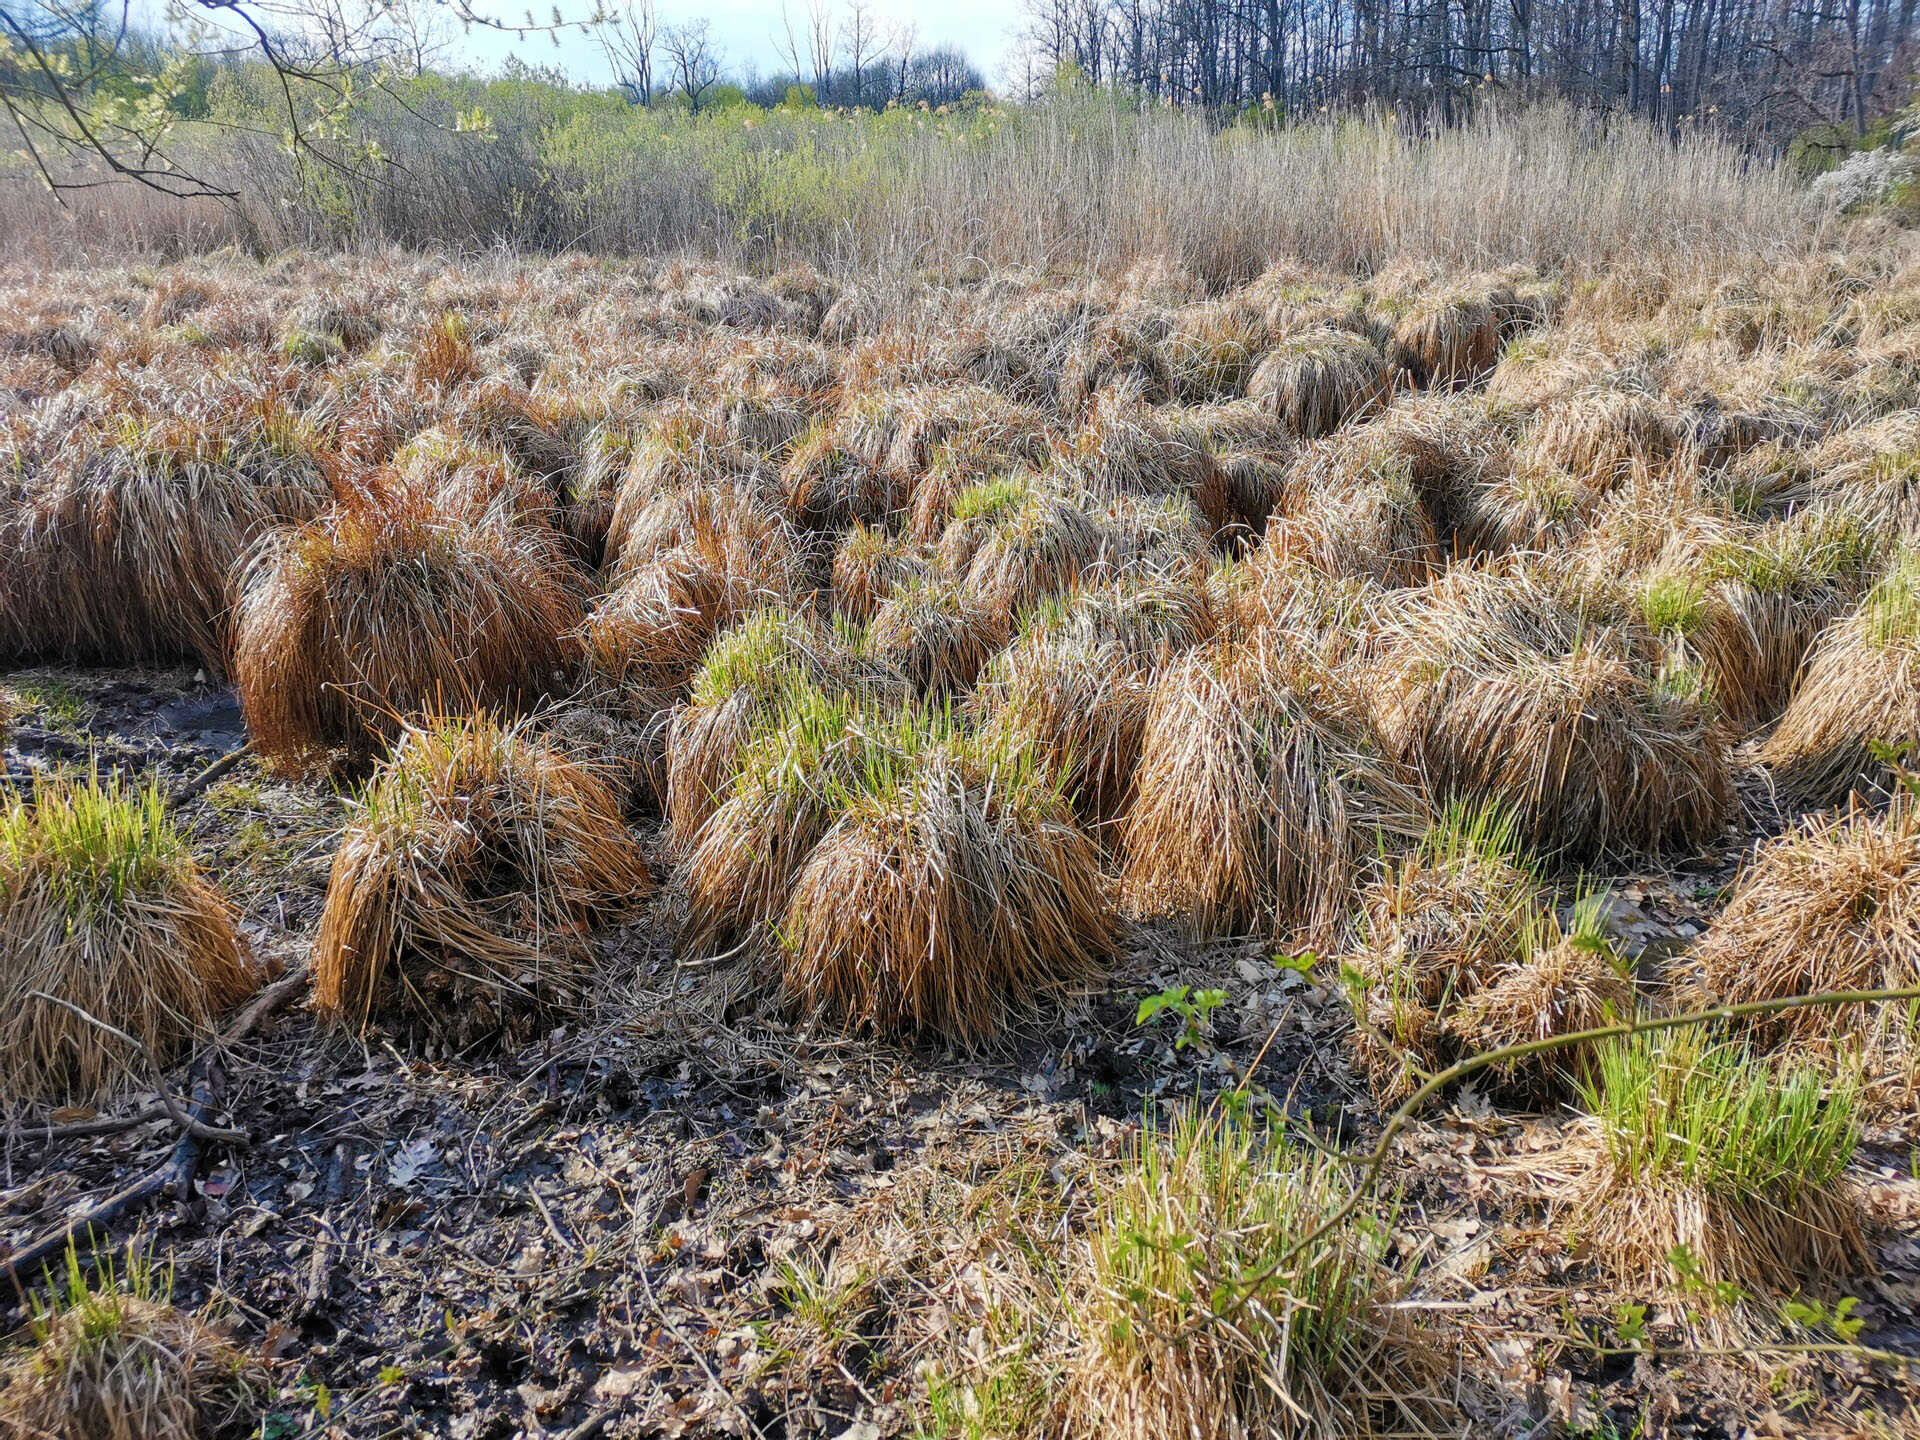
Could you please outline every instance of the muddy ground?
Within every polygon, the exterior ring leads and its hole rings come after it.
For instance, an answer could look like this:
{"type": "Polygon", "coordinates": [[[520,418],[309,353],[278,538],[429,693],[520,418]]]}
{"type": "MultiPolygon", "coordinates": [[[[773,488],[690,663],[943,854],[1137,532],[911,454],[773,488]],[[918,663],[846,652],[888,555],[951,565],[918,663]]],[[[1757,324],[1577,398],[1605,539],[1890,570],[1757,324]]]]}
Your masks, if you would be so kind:
{"type": "MultiPolygon", "coordinates": [[[[374,1034],[361,1041],[320,1032],[296,1001],[225,1055],[224,1114],[252,1143],[207,1149],[191,1198],[147,1206],[102,1237],[111,1252],[148,1251],[174,1267],[176,1302],[219,1307],[280,1375],[264,1436],[614,1437],[721,1433],[759,1439],[996,1433],[1004,1412],[952,1400],[953,1381],[1007,1371],[1005,1249],[1029,1220],[1062,1248],[1076,1180],[1166,1100],[1253,1084],[1326,1142],[1364,1148],[1379,1119],[1346,1061],[1347,1005],[1334,988],[1280,966],[1257,944],[1190,946],[1168,931],[1138,931],[1101,991],[1056,1005],[993,1054],[972,1056],[807,1033],[718,970],[675,963],[671,897],[605,939],[604,983],[581,1021],[529,1049],[436,1053],[374,1034]],[[1176,982],[1227,990],[1196,1043],[1176,1047],[1176,1023],[1134,1024],[1138,1000],[1176,982]]],[[[1479,1413],[1468,1434],[1699,1435],[1920,1433],[1894,1418],[1915,1390],[1903,1364],[1821,1354],[1606,1354],[1622,1297],[1601,1292],[1553,1230],[1550,1205],[1564,1116],[1512,1114],[1469,1083],[1411,1129],[1392,1156],[1397,1250],[1423,1324],[1458,1354],[1479,1413]]],[[[232,693],[190,668],[51,669],[0,675],[21,706],[3,751],[7,781],[26,785],[40,766],[97,764],[178,788],[246,739],[232,693]]],[[[255,949],[276,973],[300,967],[319,912],[343,802],[335,793],[275,782],[247,756],[177,812],[205,866],[241,907],[255,949]]],[[[0,1159],[0,1245],[19,1248],[168,1158],[177,1136],[164,1113],[114,1134],[48,1139],[45,1126],[85,1116],[13,1116],[0,1159]]],[[[1920,1186],[1907,1136],[1882,1127],[1863,1150],[1857,1172],[1882,1220],[1879,1281],[1859,1298],[1863,1344],[1920,1356],[1920,1186]]],[[[1610,878],[1615,934],[1651,974],[1698,932],[1765,820],[1669,871],[1610,878]]],[[[1678,1315],[1655,1309],[1647,1326],[1653,1348],[1699,1346],[1678,1315]]],[[[129,1092],[111,1114],[137,1114],[153,1096],[129,1092]]]]}

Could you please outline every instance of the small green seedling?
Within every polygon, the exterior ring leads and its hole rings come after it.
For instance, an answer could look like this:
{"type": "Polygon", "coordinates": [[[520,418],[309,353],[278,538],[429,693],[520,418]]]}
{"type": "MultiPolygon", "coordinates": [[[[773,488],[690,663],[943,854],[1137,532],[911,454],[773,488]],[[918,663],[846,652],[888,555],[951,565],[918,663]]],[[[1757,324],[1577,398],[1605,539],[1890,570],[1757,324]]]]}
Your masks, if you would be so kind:
{"type": "Polygon", "coordinates": [[[1136,1026],[1144,1026],[1163,1012],[1171,1012],[1181,1017],[1184,1022],[1180,1033],[1175,1040],[1175,1050],[1182,1050],[1192,1043],[1203,1038],[1213,1011],[1225,1002],[1228,993],[1223,989],[1208,989],[1192,991],[1185,985],[1176,985],[1141,1000],[1136,1015],[1136,1026]]]}

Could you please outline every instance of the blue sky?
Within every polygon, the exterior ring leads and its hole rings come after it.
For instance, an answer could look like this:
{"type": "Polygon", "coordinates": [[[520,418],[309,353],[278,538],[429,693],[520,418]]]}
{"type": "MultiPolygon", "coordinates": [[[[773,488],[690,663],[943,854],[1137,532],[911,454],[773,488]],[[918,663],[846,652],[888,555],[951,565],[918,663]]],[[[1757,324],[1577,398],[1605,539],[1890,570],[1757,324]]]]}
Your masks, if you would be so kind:
{"type": "MultiPolygon", "coordinates": [[[[1011,33],[1023,20],[1022,0],[971,0],[964,4],[916,4],[909,0],[874,0],[869,9],[882,30],[905,24],[914,28],[917,49],[952,43],[966,51],[994,87],[1001,85],[1003,63],[1012,53],[1011,33]]],[[[663,24],[705,17],[730,73],[752,64],[764,75],[786,67],[773,37],[782,33],[781,0],[708,0],[704,5],[673,0],[657,0],[663,24]]],[[[592,38],[575,30],[514,38],[476,30],[456,37],[449,57],[456,68],[492,70],[514,53],[532,64],[558,64],[579,82],[608,83],[613,77],[592,38]]],[[[470,0],[479,13],[514,19],[524,17],[527,0],[470,0]]],[[[591,14],[591,0],[563,0],[558,9],[564,20],[591,14]]],[[[789,0],[798,34],[806,17],[806,0],[789,0]]],[[[535,0],[532,13],[544,20],[553,5],[535,0]]]]}

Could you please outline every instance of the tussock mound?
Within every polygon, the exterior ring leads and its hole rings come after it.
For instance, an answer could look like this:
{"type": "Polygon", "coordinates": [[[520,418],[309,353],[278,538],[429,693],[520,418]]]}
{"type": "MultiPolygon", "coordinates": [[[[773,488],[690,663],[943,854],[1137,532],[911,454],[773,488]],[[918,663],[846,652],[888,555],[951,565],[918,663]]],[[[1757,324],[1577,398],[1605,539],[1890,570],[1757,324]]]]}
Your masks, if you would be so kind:
{"type": "Polygon", "coordinates": [[[1296,471],[1285,509],[1270,519],[1254,563],[1267,566],[1307,565],[1331,577],[1361,579],[1389,588],[1424,584],[1442,567],[1443,555],[1433,522],[1403,470],[1385,466],[1378,471],[1332,488],[1313,484],[1296,471]]]}
{"type": "Polygon", "coordinates": [[[184,1313],[169,1302],[170,1277],[156,1274],[146,1261],[131,1261],[123,1278],[108,1264],[105,1275],[90,1282],[72,1256],[65,1275],[56,1279],[53,1299],[32,1323],[32,1343],[17,1348],[0,1363],[0,1434],[36,1440],[224,1440],[258,1432],[272,1395],[272,1376],[234,1343],[223,1327],[201,1316],[184,1313]]]}
{"type": "Polygon", "coordinates": [[[1004,612],[974,598],[952,582],[937,580],[912,580],[897,588],[877,607],[866,633],[866,651],[875,664],[902,677],[911,694],[936,703],[959,696],[971,688],[987,665],[1009,640],[1009,624],[1004,612]]]}
{"type": "Polygon", "coordinates": [[[1787,800],[1798,809],[1841,803],[1852,792],[1872,793],[1885,789],[1891,780],[1887,759],[1909,754],[1920,742],[1920,559],[1904,552],[1852,616],[1829,627],[1811,647],[1793,694],[1779,722],[1760,750],[1760,758],[1787,800]]]}
{"type": "Polygon", "coordinates": [[[1067,590],[1098,555],[1102,537],[1092,517],[1076,503],[1025,476],[983,482],[962,493],[954,502],[952,517],[935,553],[937,571],[999,614],[1009,617],[1026,607],[1067,590]]]}
{"type": "Polygon", "coordinates": [[[1420,800],[1404,777],[1379,752],[1349,693],[1278,639],[1220,640],[1179,658],[1159,680],[1149,706],[1135,778],[1135,799],[1123,831],[1122,903],[1129,915],[1183,917],[1199,937],[1251,931],[1270,935],[1284,948],[1331,946],[1345,926],[1348,897],[1362,863],[1383,832],[1419,831],[1420,800]]]}
{"type": "MultiPolygon", "coordinates": [[[[1633,1013],[1633,991],[1587,907],[1567,933],[1558,925],[1536,873],[1514,843],[1511,824],[1490,812],[1452,808],[1419,844],[1361,892],[1357,944],[1345,962],[1361,980],[1354,1045],[1376,1094],[1388,1105],[1406,1097],[1424,1077],[1472,1053],[1597,1026],[1633,1013]]],[[[1525,1094],[1552,1093],[1585,1062],[1586,1056],[1567,1052],[1507,1067],[1496,1078],[1525,1094]]]]}
{"type": "MultiPolygon", "coordinates": [[[[1691,998],[1707,1005],[1769,1000],[1829,991],[1900,988],[1920,983],[1920,818],[1913,803],[1903,797],[1884,813],[1854,811],[1842,817],[1810,820],[1759,849],[1708,932],[1688,954],[1693,973],[1691,998]]],[[[1755,1021],[1757,1031],[1770,1039],[1847,1043],[1883,1024],[1903,1033],[1898,1017],[1840,1007],[1811,1007],[1755,1021]]]]}
{"type": "Polygon", "coordinates": [[[837,613],[855,622],[866,623],[895,591],[912,581],[926,579],[931,565],[920,546],[880,529],[857,525],[842,538],[834,553],[832,568],[833,607],[837,613]]]}
{"type": "Polygon", "coordinates": [[[252,738],[270,765],[297,774],[370,757],[414,715],[529,707],[572,683],[579,656],[580,607],[574,574],[551,532],[440,509],[431,495],[396,485],[339,505],[303,527],[275,535],[248,566],[236,614],[234,676],[252,738]]]}
{"type": "Polygon", "coordinates": [[[231,906],[200,874],[189,851],[169,821],[159,791],[130,792],[96,781],[41,780],[30,801],[14,799],[0,809],[0,1001],[0,1091],[9,1105],[103,1102],[131,1075],[148,1084],[145,1056],[67,1006],[132,1036],[165,1065],[191,1040],[209,1036],[220,1012],[246,998],[259,982],[231,906]]]}
{"type": "Polygon", "coordinates": [[[316,457],[315,435],[294,404],[275,387],[206,375],[197,386],[161,394],[115,380],[80,414],[45,414],[45,434],[30,434],[23,449],[8,457],[19,472],[0,491],[0,657],[40,656],[116,661],[193,656],[215,671],[225,670],[231,581],[234,569],[274,526],[308,521],[333,499],[333,488],[316,457]]]}
{"type": "Polygon", "coordinates": [[[1844,1172],[1858,1142],[1854,1087],[1814,1068],[1782,1071],[1752,1057],[1738,1044],[1706,1040],[1685,1030],[1638,1036],[1601,1046],[1582,1098],[1590,1117],[1568,1160],[1586,1162],[1561,1198],[1566,1224],[1609,1279],[1641,1289],[1679,1289],[1685,1263],[1688,1285],[1729,1286],[1739,1297],[1772,1298],[1801,1292],[1831,1296],[1870,1264],[1860,1202],[1844,1172]]]}
{"type": "Polygon", "coordinates": [[[1425,291],[1409,302],[1398,319],[1388,349],[1388,360],[1406,371],[1419,386],[1439,388],[1468,385],[1490,373],[1498,359],[1502,340],[1502,321],[1514,301],[1514,290],[1503,282],[1473,279],[1425,291]]]}
{"type": "Polygon", "coordinates": [[[1841,431],[1808,454],[1806,494],[1817,503],[1844,506],[1877,532],[1907,540],[1920,540],[1920,411],[1910,409],[1841,431]]]}
{"type": "Polygon", "coordinates": [[[315,1010],[330,1023],[356,1029],[393,1019],[461,1044],[578,1004],[591,974],[590,926],[644,898],[654,887],[648,868],[623,822],[618,801],[601,781],[522,730],[481,717],[411,730],[363,794],[335,857],[313,960],[315,1010]]]}
{"type": "Polygon", "coordinates": [[[990,1038],[1043,994],[1099,973],[1114,943],[1114,919],[1101,885],[1096,853],[1044,771],[1019,749],[980,739],[937,736],[884,754],[797,871],[781,925],[784,991],[801,1007],[844,1024],[890,1034],[930,1032],[969,1044],[990,1038]]]}
{"type": "Polygon", "coordinates": [[[1068,1290],[1077,1331],[1066,1400],[1078,1430],[1137,1440],[1175,1435],[1320,1440],[1343,1435],[1451,1433],[1459,1422],[1440,1356],[1419,1337],[1407,1311],[1394,1308],[1401,1284],[1387,1261],[1389,1228],[1366,1206],[1346,1214],[1352,1183],[1336,1159],[1297,1147],[1282,1135],[1187,1109],[1166,1134],[1143,1132],[1101,1195],[1092,1235],[1069,1273],[1068,1290]]]}
{"type": "Polygon", "coordinates": [[[1207,639],[1216,626],[1204,593],[1195,588],[1140,579],[1124,579],[1038,605],[1027,614],[1017,640],[996,658],[977,690],[974,707],[988,729],[1014,736],[1053,769],[1079,813],[1090,821],[1115,821],[1129,802],[1155,677],[1178,655],[1207,639]]]}
{"type": "Polygon", "coordinates": [[[1570,581],[1525,568],[1507,567],[1497,571],[1454,571],[1410,598],[1387,617],[1368,688],[1375,718],[1392,752],[1422,775],[1435,800],[1495,805],[1513,816],[1522,842],[1539,851],[1585,856],[1699,843],[1717,831],[1733,801],[1727,738],[1701,695],[1697,679],[1659,671],[1652,637],[1600,597],[1583,594],[1570,581]]]}
{"type": "Polygon", "coordinates": [[[1291,434],[1310,440],[1332,431],[1350,419],[1363,416],[1386,402],[1390,391],[1385,358],[1371,341],[1350,331],[1328,327],[1306,331],[1282,341],[1263,358],[1248,382],[1247,395],[1284,420],[1291,434]]]}

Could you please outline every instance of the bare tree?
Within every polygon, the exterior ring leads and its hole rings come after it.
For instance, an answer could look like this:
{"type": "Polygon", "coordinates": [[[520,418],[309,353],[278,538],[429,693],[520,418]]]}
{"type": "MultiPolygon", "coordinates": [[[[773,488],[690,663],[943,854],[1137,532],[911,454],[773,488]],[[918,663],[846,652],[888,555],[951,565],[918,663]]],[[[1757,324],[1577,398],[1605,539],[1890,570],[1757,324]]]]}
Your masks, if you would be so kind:
{"type": "Polygon", "coordinates": [[[680,24],[668,26],[661,31],[660,44],[666,55],[675,88],[687,97],[690,111],[697,114],[704,99],[719,81],[720,59],[711,39],[709,21],[703,17],[680,24]]]}
{"type": "Polygon", "coordinates": [[[886,52],[886,42],[866,0],[849,0],[845,25],[842,32],[842,55],[853,89],[852,104],[859,105],[867,103],[867,90],[870,73],[886,52]]]}
{"type": "Polygon", "coordinates": [[[616,0],[600,15],[596,36],[603,54],[614,72],[616,83],[642,106],[653,104],[654,75],[654,53],[659,37],[658,13],[652,0],[616,0]]]}

